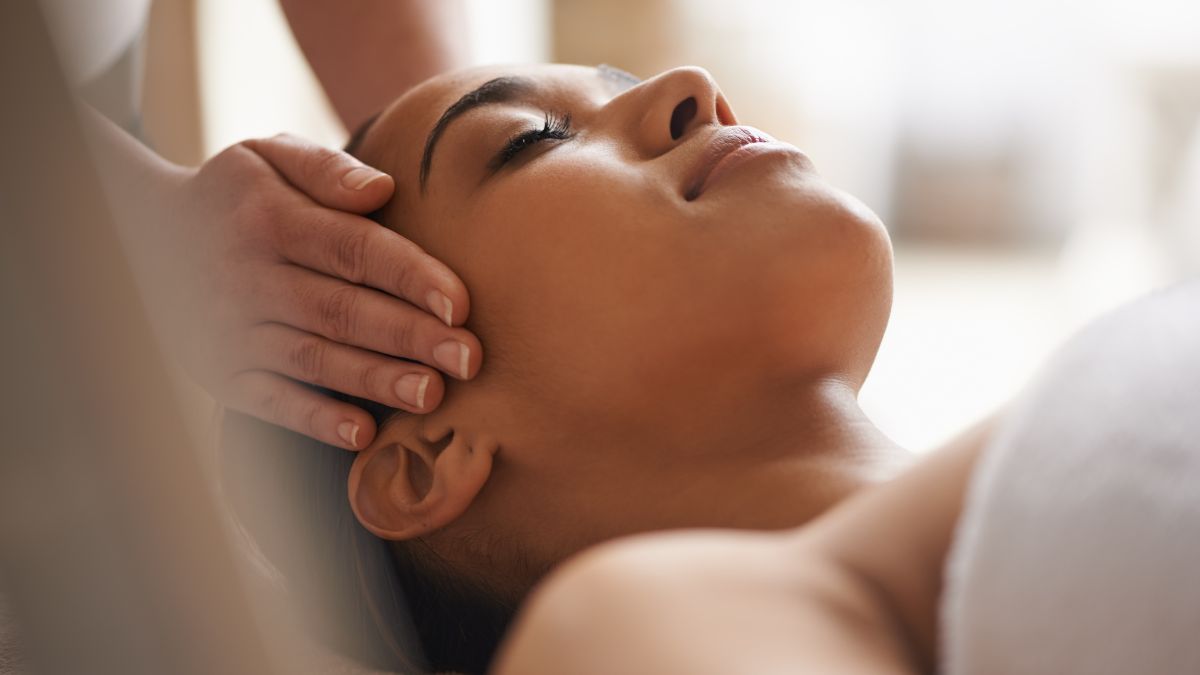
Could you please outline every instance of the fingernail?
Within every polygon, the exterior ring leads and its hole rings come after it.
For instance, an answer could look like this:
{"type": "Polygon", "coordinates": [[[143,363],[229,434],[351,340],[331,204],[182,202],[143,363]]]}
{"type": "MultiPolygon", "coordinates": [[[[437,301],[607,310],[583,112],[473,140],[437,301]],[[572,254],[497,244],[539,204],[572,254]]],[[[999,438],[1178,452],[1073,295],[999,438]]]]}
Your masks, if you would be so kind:
{"type": "Polygon", "coordinates": [[[355,190],[361,190],[371,183],[386,177],[386,174],[367,167],[357,167],[344,174],[341,182],[346,187],[355,190]]]}
{"type": "Polygon", "coordinates": [[[429,375],[409,374],[400,378],[395,385],[395,390],[398,397],[409,404],[421,409],[425,408],[425,397],[430,378],[429,375]]]}
{"type": "Polygon", "coordinates": [[[338,424],[337,431],[340,438],[348,445],[353,448],[357,448],[357,436],[360,428],[358,424],[349,421],[338,424]]]}
{"type": "Polygon", "coordinates": [[[455,340],[448,340],[435,347],[433,355],[435,361],[445,372],[456,373],[463,380],[468,379],[468,367],[470,351],[468,346],[455,340]]]}
{"type": "Polygon", "coordinates": [[[452,326],[453,305],[448,296],[437,290],[431,290],[427,295],[427,304],[430,311],[443,320],[447,326],[452,326]]]}

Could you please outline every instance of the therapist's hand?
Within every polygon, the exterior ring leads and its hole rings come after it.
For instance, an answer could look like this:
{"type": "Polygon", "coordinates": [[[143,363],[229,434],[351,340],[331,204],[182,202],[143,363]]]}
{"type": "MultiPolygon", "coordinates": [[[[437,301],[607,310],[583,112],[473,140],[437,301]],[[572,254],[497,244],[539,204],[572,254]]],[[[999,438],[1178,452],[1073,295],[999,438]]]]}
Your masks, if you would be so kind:
{"type": "Polygon", "coordinates": [[[468,314],[468,292],[456,274],[410,241],[362,216],[386,204],[395,187],[392,179],[349,156],[287,135],[235,144],[198,168],[179,173],[169,215],[174,255],[164,255],[158,277],[172,280],[170,333],[179,340],[184,367],[224,405],[349,450],[365,447],[375,436],[375,423],[365,410],[323,395],[301,383],[309,383],[412,412],[427,412],[439,406],[444,390],[443,375],[467,380],[477,373],[482,357],[479,340],[461,326],[468,314]]]}

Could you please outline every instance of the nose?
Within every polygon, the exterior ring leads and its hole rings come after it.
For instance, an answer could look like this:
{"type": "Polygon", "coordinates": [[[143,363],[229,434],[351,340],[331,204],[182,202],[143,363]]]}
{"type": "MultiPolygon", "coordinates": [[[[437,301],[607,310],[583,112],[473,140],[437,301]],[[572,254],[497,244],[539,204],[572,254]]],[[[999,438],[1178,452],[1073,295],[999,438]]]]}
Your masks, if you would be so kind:
{"type": "Polygon", "coordinates": [[[640,154],[650,158],[666,153],[689,137],[694,130],[714,125],[731,125],[737,123],[732,111],[712,76],[706,70],[696,67],[682,67],[667,71],[640,84],[620,98],[630,111],[629,119],[635,136],[634,140],[640,154]]]}

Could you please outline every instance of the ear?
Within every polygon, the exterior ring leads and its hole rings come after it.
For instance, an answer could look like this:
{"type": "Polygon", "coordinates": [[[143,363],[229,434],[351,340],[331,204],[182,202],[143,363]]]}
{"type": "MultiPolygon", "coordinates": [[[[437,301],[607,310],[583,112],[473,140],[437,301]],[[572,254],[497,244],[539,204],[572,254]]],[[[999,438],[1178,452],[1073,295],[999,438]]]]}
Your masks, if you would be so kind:
{"type": "Polygon", "coordinates": [[[428,416],[413,415],[396,421],[367,448],[360,451],[354,462],[349,479],[349,496],[352,508],[359,522],[378,537],[391,540],[406,540],[426,535],[451,523],[467,509],[488,479],[498,444],[488,436],[432,422],[428,416]]]}

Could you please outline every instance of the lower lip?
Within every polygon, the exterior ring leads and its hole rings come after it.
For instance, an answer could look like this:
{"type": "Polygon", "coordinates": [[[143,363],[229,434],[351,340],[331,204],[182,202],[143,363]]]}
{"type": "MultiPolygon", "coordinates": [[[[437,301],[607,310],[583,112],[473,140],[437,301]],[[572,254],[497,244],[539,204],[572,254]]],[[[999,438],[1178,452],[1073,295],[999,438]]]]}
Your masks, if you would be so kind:
{"type": "Polygon", "coordinates": [[[777,153],[800,153],[793,147],[779,142],[755,142],[743,146],[727,154],[718,161],[699,188],[696,193],[697,198],[706,191],[708,187],[725,174],[730,172],[763,155],[777,153]]]}

